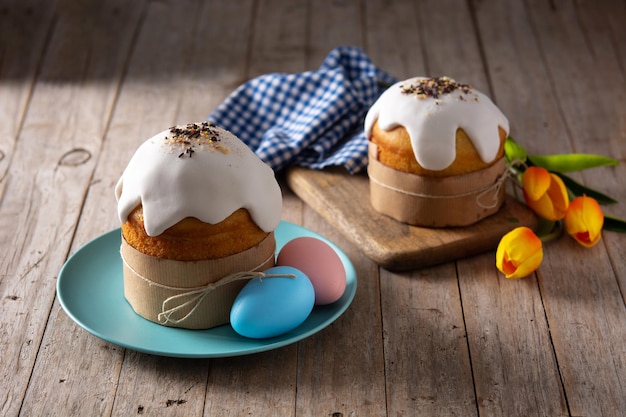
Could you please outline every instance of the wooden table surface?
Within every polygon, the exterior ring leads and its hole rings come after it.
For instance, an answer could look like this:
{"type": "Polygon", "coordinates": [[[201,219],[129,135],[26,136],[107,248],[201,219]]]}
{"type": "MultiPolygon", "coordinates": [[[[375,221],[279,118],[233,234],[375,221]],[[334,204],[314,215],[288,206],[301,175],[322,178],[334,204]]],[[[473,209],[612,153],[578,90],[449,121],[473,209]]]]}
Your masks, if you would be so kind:
{"type": "Polygon", "coordinates": [[[137,145],[150,136],[174,124],[203,120],[226,96],[246,79],[268,72],[297,72],[317,68],[329,51],[340,44],[364,47],[375,64],[400,78],[418,75],[448,75],[488,93],[511,120],[512,135],[533,153],[594,152],[620,159],[622,166],[584,171],[573,177],[616,198],[622,203],[605,207],[606,212],[626,219],[626,1],[471,0],[377,1],[240,0],[236,1],[153,0],[141,1],[1,0],[0,5],[0,333],[0,416],[117,416],[150,415],[211,416],[613,416],[626,415],[626,235],[606,231],[600,244],[587,250],[566,236],[545,245],[545,258],[538,272],[523,280],[507,280],[496,270],[493,252],[409,272],[393,273],[379,267],[285,186],[283,219],[306,226],[336,242],[349,256],[357,271],[359,291],[347,312],[322,332],[283,348],[237,358],[174,359],[140,353],[105,342],[82,329],[62,310],[55,292],[58,274],[66,259],[88,241],[118,226],[113,187],[137,145]]]}

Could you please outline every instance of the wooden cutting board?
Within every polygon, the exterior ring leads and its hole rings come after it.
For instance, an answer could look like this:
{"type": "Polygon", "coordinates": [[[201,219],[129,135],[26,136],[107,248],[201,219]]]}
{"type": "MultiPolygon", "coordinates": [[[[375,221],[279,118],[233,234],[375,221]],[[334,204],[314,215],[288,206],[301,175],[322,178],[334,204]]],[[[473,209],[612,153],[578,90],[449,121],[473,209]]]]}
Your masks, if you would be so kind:
{"type": "Polygon", "coordinates": [[[453,260],[495,249],[501,237],[515,227],[524,225],[535,229],[537,225],[537,218],[527,207],[508,195],[502,208],[498,213],[472,226],[455,228],[433,229],[406,225],[375,211],[369,203],[369,180],[366,174],[351,175],[341,168],[315,170],[299,167],[291,167],[286,174],[287,183],[293,191],[297,195],[364,252],[371,259],[385,268],[393,271],[408,270],[453,260]]]}

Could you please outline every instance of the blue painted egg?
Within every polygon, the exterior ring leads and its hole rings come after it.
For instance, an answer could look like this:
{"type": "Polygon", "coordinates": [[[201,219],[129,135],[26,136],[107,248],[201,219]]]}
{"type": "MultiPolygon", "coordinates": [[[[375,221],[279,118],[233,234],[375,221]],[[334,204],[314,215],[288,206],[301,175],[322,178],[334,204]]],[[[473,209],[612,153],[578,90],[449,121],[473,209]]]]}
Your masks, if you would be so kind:
{"type": "Polygon", "coordinates": [[[231,309],[230,316],[231,325],[236,332],[245,337],[258,339],[278,336],[291,330],[303,323],[310,314],[314,306],[315,296],[313,285],[307,276],[298,269],[288,266],[277,266],[264,271],[265,274],[278,275],[293,274],[296,278],[281,276],[254,278],[245,285],[236,298],[231,309]]]}

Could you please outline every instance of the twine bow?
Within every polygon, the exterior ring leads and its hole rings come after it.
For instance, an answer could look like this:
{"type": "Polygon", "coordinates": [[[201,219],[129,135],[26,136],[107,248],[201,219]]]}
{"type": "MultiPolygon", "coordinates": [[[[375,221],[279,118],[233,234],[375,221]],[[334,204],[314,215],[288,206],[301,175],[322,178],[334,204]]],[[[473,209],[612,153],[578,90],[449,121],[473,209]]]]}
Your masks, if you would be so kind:
{"type": "Polygon", "coordinates": [[[162,302],[162,311],[157,317],[159,322],[164,324],[168,323],[177,324],[184,321],[193,314],[206,296],[215,289],[226,284],[240,280],[245,279],[257,278],[261,279],[265,278],[282,277],[295,279],[297,275],[291,274],[271,274],[255,271],[242,271],[227,276],[214,283],[207,284],[206,286],[193,288],[186,292],[169,297],[162,302]],[[193,306],[189,312],[180,319],[172,318],[172,315],[191,306],[193,306]],[[167,309],[167,304],[179,300],[183,300],[189,298],[188,300],[167,309]]]}
{"type": "Polygon", "coordinates": [[[513,167],[517,161],[513,161],[507,164],[505,169],[503,173],[499,176],[495,182],[480,193],[476,198],[476,202],[481,208],[490,209],[498,205],[498,197],[500,193],[501,188],[505,185],[506,180],[514,176],[514,172],[513,167]],[[491,203],[487,204],[483,204],[481,200],[484,196],[490,193],[493,190],[492,199],[491,203]]]}

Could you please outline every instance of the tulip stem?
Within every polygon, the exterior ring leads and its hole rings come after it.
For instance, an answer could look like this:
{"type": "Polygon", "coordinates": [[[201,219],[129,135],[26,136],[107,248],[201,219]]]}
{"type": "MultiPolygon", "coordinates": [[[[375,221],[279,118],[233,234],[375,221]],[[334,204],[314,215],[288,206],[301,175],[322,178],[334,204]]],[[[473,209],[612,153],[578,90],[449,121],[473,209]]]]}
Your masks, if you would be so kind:
{"type": "Polygon", "coordinates": [[[539,218],[537,230],[537,235],[543,243],[546,243],[555,240],[560,237],[563,231],[563,221],[552,221],[541,218],[539,218]]]}

